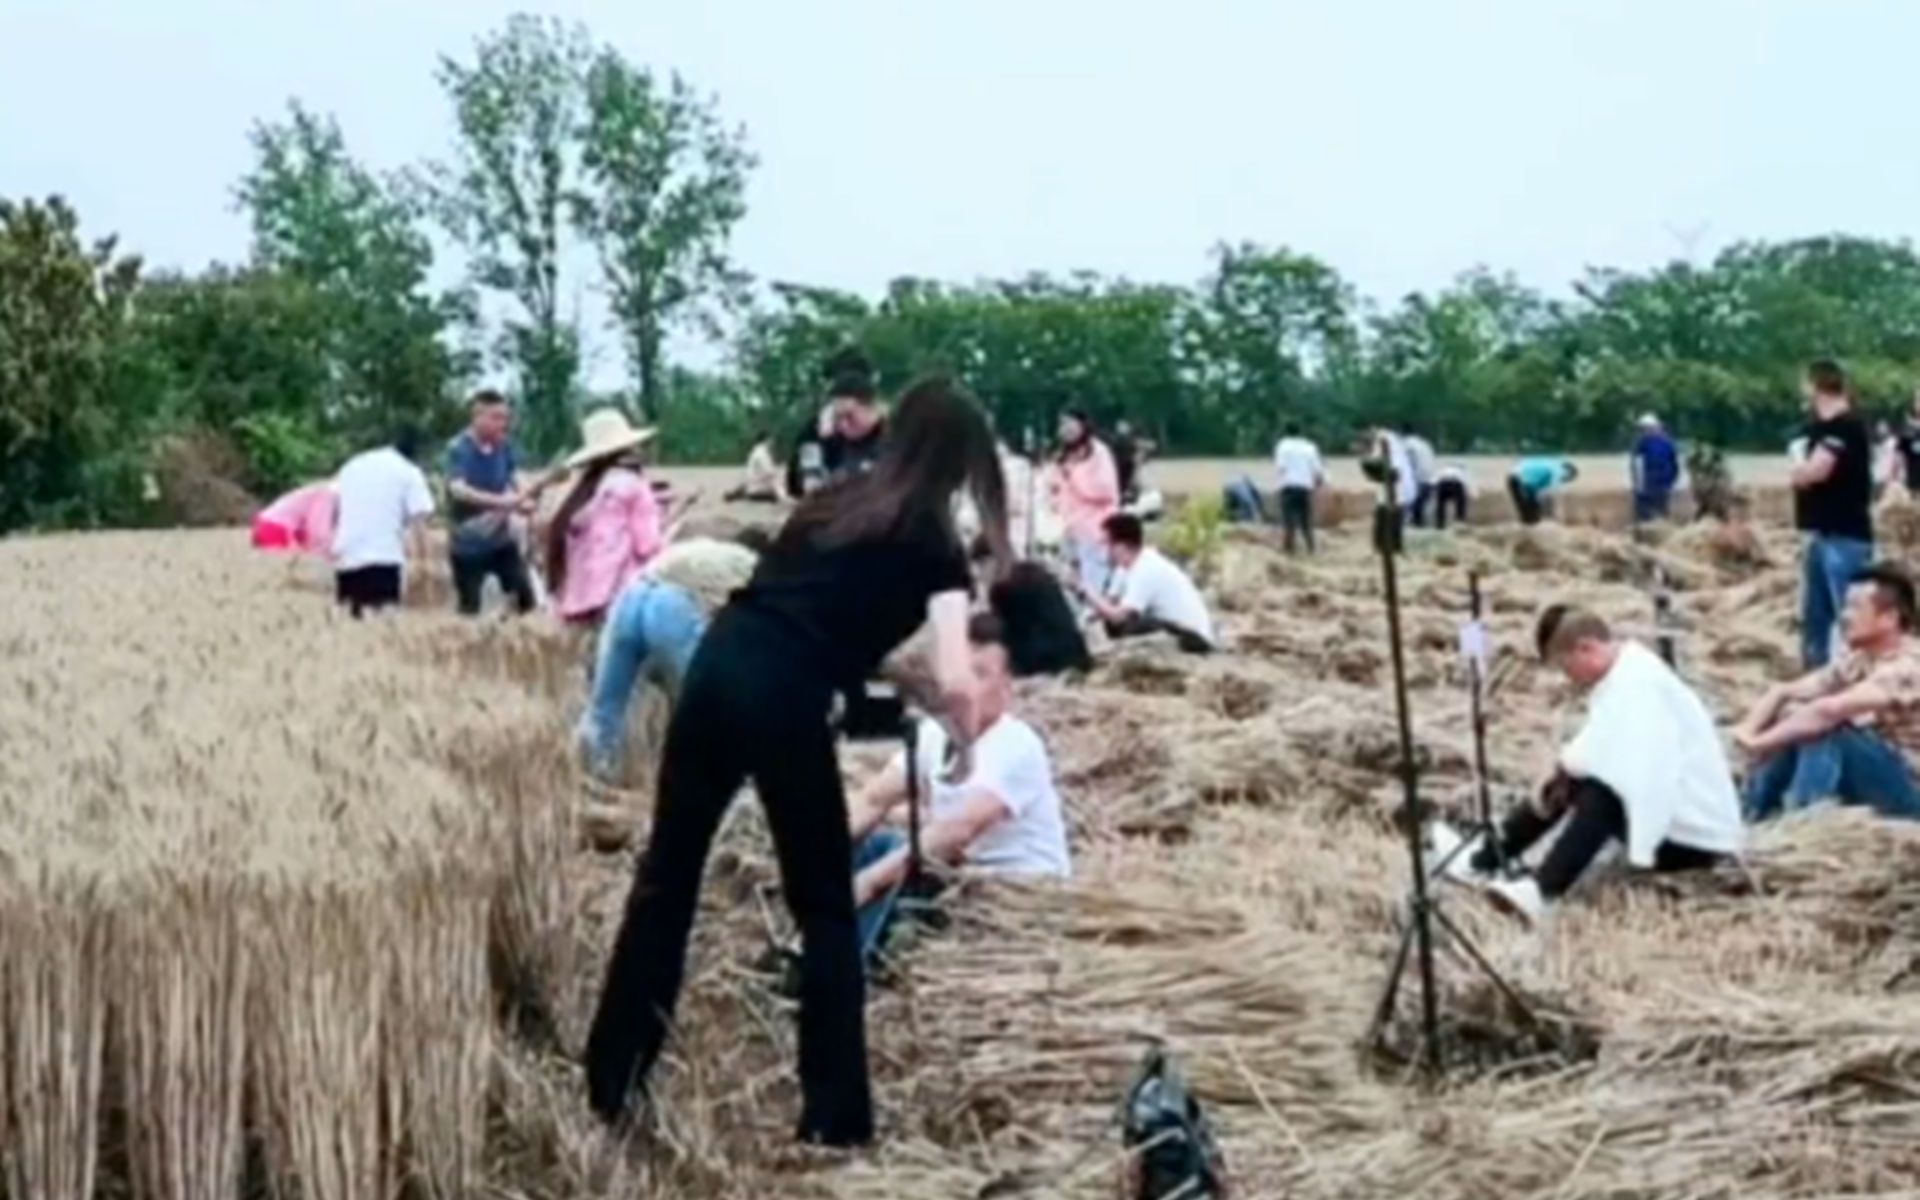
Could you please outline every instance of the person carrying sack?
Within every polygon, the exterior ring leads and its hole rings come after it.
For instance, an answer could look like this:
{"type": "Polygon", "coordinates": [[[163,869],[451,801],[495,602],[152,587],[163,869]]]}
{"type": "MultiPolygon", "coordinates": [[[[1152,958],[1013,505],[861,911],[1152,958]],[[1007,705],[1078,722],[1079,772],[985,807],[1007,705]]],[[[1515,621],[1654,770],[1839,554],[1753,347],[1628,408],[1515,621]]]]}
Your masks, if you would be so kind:
{"type": "Polygon", "coordinates": [[[955,496],[970,490],[996,570],[1011,562],[1005,490],[990,426],[978,404],[955,384],[935,378],[912,386],[901,399],[885,445],[872,468],[808,495],[762,557],[750,581],[715,617],[689,667],[665,742],[649,843],[639,861],[588,1039],[586,1069],[590,1106],[607,1121],[621,1121],[664,1046],[681,986],[704,865],[722,817],[742,784],[751,778],[767,816],[787,902],[802,936],[799,1035],[802,1141],[838,1146],[865,1144],[875,1131],[864,1031],[864,983],[855,925],[848,814],[830,720],[834,693],[862,686],[896,647],[931,622],[934,676],[947,724],[965,740],[977,736],[981,689],[967,644],[971,575],[954,519],[955,496]]]}

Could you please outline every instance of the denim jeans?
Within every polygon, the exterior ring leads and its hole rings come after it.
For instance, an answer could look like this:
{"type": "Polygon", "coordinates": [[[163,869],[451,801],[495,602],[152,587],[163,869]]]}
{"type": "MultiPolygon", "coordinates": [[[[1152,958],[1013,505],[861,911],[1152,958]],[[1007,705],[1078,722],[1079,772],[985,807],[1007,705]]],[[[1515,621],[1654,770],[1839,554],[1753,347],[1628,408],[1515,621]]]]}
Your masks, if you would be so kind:
{"type": "Polygon", "coordinates": [[[1096,594],[1105,595],[1107,583],[1111,574],[1112,565],[1105,547],[1099,540],[1088,541],[1069,536],[1066,546],[1078,578],[1082,585],[1096,594]]]}
{"type": "Polygon", "coordinates": [[[1635,493],[1633,500],[1635,523],[1643,523],[1669,519],[1671,506],[1671,491],[1657,491],[1635,493]]]}
{"type": "Polygon", "coordinates": [[[1872,542],[1817,534],[1808,536],[1804,549],[1801,606],[1803,663],[1809,670],[1827,665],[1830,658],[1836,626],[1843,611],[1846,593],[1854,576],[1871,562],[1873,550],[1872,542]]]}
{"type": "Polygon", "coordinates": [[[601,631],[590,701],[580,732],[591,770],[603,775],[610,774],[619,761],[632,693],[643,671],[661,680],[671,694],[677,692],[706,626],[705,618],[692,596],[679,586],[642,578],[625,587],[612,605],[601,631]]]}
{"type": "MultiPolygon", "coordinates": [[[[857,910],[856,915],[857,934],[862,963],[871,971],[899,905],[901,889],[896,884],[857,910]]],[[[854,875],[908,845],[907,835],[898,829],[882,826],[870,833],[856,845],[853,854],[854,875]]]]}
{"type": "Polygon", "coordinates": [[[1758,821],[1835,797],[1843,803],[1868,805],[1885,815],[1920,819],[1920,789],[1903,754],[1874,732],[1848,724],[1812,742],[1789,748],[1758,764],[1746,783],[1744,800],[1749,821],[1758,821]]]}

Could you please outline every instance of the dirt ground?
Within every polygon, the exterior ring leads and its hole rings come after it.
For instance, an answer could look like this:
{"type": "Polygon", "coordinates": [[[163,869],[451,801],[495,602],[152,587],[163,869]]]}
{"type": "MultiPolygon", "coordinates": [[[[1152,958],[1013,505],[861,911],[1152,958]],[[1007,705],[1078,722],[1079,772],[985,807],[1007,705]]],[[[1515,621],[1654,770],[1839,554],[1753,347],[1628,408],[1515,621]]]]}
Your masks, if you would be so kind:
{"type": "MultiPolygon", "coordinates": [[[[650,809],[650,706],[632,790],[589,788],[563,757],[585,682],[586,643],[533,621],[461,623],[448,613],[444,578],[423,578],[415,606],[366,632],[331,614],[322,575],[259,560],[232,531],[0,542],[0,569],[26,569],[33,603],[0,616],[0,655],[122,654],[141,643],[144,619],[125,606],[61,634],[60,580],[123,577],[129,595],[199,595],[166,619],[193,624],[196,639],[268,638],[273,668],[251,673],[242,699],[202,653],[177,657],[168,704],[260,712],[197,748],[189,766],[217,773],[222,754],[279,755],[308,673],[350,667],[336,700],[365,696],[433,754],[417,763],[312,761],[314,805],[337,803],[332,773],[392,806],[465,788],[476,805],[496,802],[486,782],[511,779],[515,806],[594,823],[556,857],[526,856],[514,892],[541,896],[553,1040],[491,1028],[481,1195],[534,1198],[1113,1198],[1124,1165],[1113,1114],[1132,1066],[1149,1045],[1166,1044],[1191,1075],[1223,1144],[1239,1196],[1458,1200],[1912,1196],[1920,1176],[1920,830],[1833,810],[1760,829],[1744,865],[1684,880],[1608,874],[1585,885],[1544,933],[1528,933],[1467,892],[1445,891],[1444,908],[1529,1003],[1514,1010],[1455,949],[1438,959],[1449,1071],[1435,1084],[1407,1070],[1416,1005],[1403,991],[1379,1053],[1365,1039],[1396,940],[1407,881],[1381,568],[1357,528],[1346,528],[1313,560],[1284,557],[1266,530],[1236,530],[1199,572],[1226,639],[1225,653],[1199,659],[1152,642],[1105,650],[1089,677],[1026,684],[1021,706],[1047,738],[1068,810],[1076,873],[1068,886],[964,883],[945,901],[951,927],[913,939],[870,995],[868,1026],[882,1140],[851,1157],[795,1150],[794,1013],[756,966],[784,920],[760,811],[750,796],[735,804],[712,859],[675,1043],[636,1137],[611,1143],[585,1113],[576,1054],[650,809]]],[[[1472,572],[1480,572],[1494,646],[1489,689],[1489,785],[1503,808],[1531,789],[1577,716],[1577,697],[1531,659],[1530,626],[1542,605],[1568,599],[1596,608],[1626,636],[1655,637],[1654,567],[1669,581],[1680,668],[1724,723],[1767,682],[1794,670],[1795,539],[1781,527],[1652,530],[1643,542],[1605,529],[1495,526],[1411,537],[1400,580],[1421,797],[1456,816],[1468,811],[1474,776],[1467,676],[1456,649],[1472,572]]],[[[119,719],[108,688],[60,691],[66,669],[47,662],[7,719],[54,755],[61,732],[119,719]]],[[[79,816],[124,803],[111,756],[87,752],[60,796],[79,816]]],[[[36,860],[73,861],[73,846],[0,841],[0,882],[23,886],[36,860]]],[[[886,748],[849,747],[849,780],[871,770],[886,748]]],[[[81,827],[90,854],[113,841],[110,825],[81,827]]],[[[0,791],[0,829],[27,798],[0,791]]],[[[12,765],[0,784],[53,778],[12,765]]]]}

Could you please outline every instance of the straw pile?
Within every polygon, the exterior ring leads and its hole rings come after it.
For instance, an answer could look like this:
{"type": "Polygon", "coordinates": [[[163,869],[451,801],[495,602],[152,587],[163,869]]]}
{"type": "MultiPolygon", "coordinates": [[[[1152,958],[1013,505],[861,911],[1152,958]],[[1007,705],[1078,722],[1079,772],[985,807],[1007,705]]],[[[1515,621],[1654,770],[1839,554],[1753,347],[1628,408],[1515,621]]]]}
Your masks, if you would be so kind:
{"type": "MultiPolygon", "coordinates": [[[[0,759],[0,1080],[0,1138],[14,1195],[78,1196],[123,1180],[136,1194],[226,1197],[268,1182],[331,1196],[393,1189],[535,1197],[1108,1197],[1121,1165],[1112,1115],[1128,1070],[1151,1039],[1170,1042],[1210,1107],[1243,1197],[1793,1197],[1913,1194],[1920,1169],[1920,1038],[1911,1019],[1920,973],[1920,831],[1853,813],[1817,813],[1765,830],[1745,867],[1686,881],[1600,878],[1537,940],[1461,894],[1447,908],[1534,1005],[1530,1022],[1443,952],[1444,1006],[1465,1050],[1453,1082],[1433,1091],[1360,1047],[1397,935],[1405,871],[1379,567],[1353,530],[1317,560],[1286,560],[1262,534],[1230,536],[1212,590],[1232,654],[1198,659],[1154,643],[1119,648],[1085,681],[1028,684],[1022,702],[1049,740],[1070,812],[1077,875],[1057,888],[968,883],[949,903],[953,927],[917,938],[869,1004],[882,1145],[853,1158],[795,1150],[792,1010],[753,969],[781,915],[762,817],[747,797],[731,812],[712,862],[674,1049],[655,1079],[657,1104],[636,1144],[609,1143],[585,1115],[574,1050],[630,879],[631,856],[587,850],[565,824],[578,793],[563,749],[583,680],[578,649],[528,623],[469,627],[422,613],[359,628],[317,614],[312,593],[258,574],[229,543],[184,537],[73,540],[0,547],[30,599],[0,626],[0,657],[26,667],[5,728],[26,730],[0,759]],[[513,997],[544,1012],[562,1053],[530,1045],[497,1014],[513,997]],[[117,594],[70,583],[95,572],[124,581],[117,594]]],[[[1502,800],[1533,786],[1568,727],[1565,686],[1530,662],[1531,619],[1545,602],[1578,598],[1635,636],[1653,634],[1652,565],[1670,581],[1682,667],[1727,718],[1791,661],[1795,549],[1789,532],[1678,531],[1641,542],[1592,528],[1492,529],[1412,539],[1401,584],[1424,796],[1443,807],[1467,803],[1473,770],[1465,677],[1454,646],[1470,567],[1479,567],[1493,636],[1491,774],[1502,800]]],[[[606,794],[644,828],[645,773],[635,791],[606,794]]],[[[885,755],[863,747],[847,754],[855,780],[885,755]]],[[[1389,1028],[1404,1045],[1413,999],[1405,994],[1389,1028]]]]}

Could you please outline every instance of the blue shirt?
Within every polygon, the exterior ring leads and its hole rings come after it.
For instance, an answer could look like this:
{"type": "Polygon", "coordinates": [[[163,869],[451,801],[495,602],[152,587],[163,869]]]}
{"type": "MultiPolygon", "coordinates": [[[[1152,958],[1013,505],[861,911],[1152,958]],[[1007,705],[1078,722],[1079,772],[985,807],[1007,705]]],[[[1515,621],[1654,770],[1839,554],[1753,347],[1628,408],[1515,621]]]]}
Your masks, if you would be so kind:
{"type": "Polygon", "coordinates": [[[1538,457],[1521,460],[1512,474],[1527,491],[1539,494],[1553,490],[1564,482],[1564,459],[1538,457]]]}
{"type": "MultiPolygon", "coordinates": [[[[475,441],[469,432],[462,432],[449,446],[445,460],[445,473],[449,482],[459,480],[475,490],[502,495],[510,494],[515,486],[517,458],[510,441],[487,450],[475,441]]],[[[468,557],[486,554],[510,544],[512,537],[507,515],[450,499],[449,512],[452,522],[449,551],[456,557],[468,557]]]]}
{"type": "Polygon", "coordinates": [[[1679,478],[1679,458],[1676,443],[1663,432],[1650,432],[1640,436],[1633,450],[1633,456],[1640,464],[1640,488],[1644,494],[1659,494],[1672,491],[1679,478]]]}

